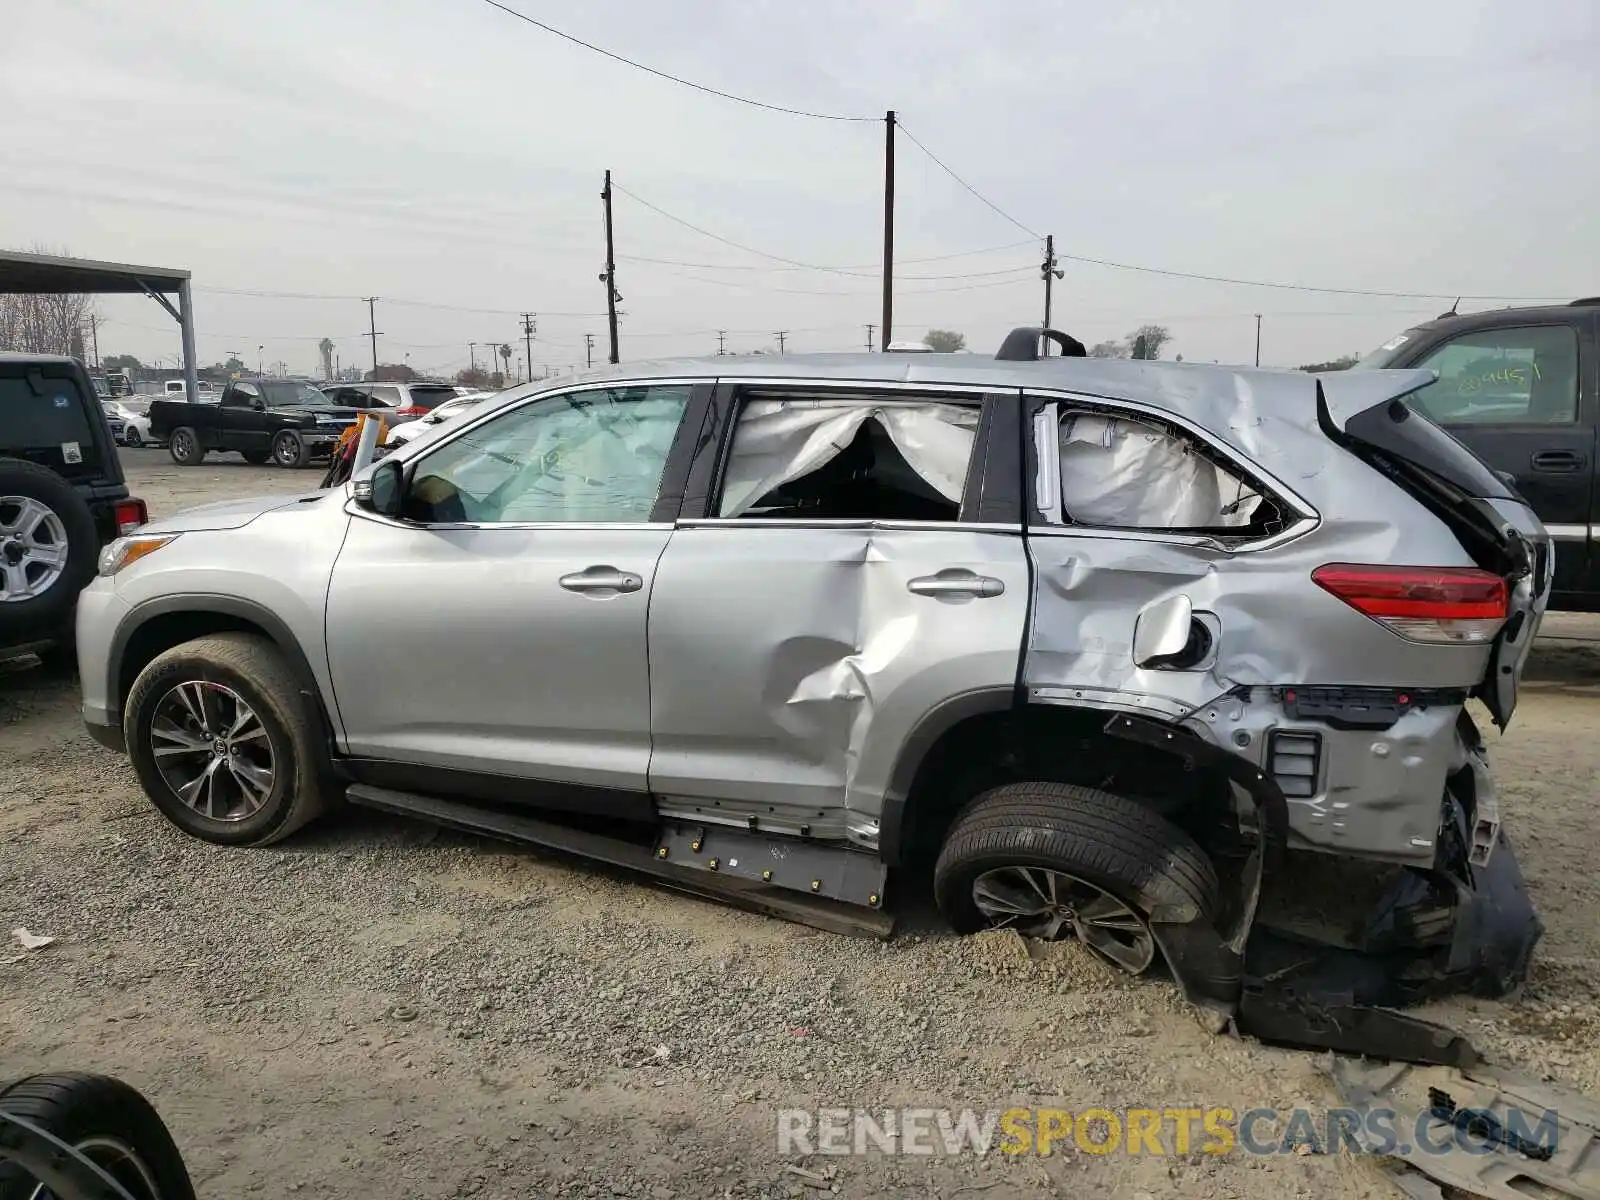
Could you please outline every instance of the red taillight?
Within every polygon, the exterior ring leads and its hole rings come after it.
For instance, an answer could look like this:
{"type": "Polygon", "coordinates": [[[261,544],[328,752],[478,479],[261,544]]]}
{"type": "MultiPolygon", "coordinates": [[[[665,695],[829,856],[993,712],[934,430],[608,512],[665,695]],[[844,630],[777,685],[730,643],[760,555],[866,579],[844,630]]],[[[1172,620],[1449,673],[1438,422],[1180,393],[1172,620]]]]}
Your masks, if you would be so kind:
{"type": "Polygon", "coordinates": [[[1482,643],[1494,639],[1509,614],[1509,593],[1505,578],[1476,568],[1411,567],[1336,563],[1319,566],[1312,574],[1313,582],[1348,604],[1409,640],[1442,643],[1482,643]]]}
{"type": "Polygon", "coordinates": [[[148,509],[143,499],[131,498],[119,502],[115,505],[114,512],[119,536],[126,536],[148,522],[148,509]]]}
{"type": "Polygon", "coordinates": [[[395,409],[395,415],[411,417],[419,417],[427,414],[430,410],[426,408],[418,406],[409,406],[395,409]]]}

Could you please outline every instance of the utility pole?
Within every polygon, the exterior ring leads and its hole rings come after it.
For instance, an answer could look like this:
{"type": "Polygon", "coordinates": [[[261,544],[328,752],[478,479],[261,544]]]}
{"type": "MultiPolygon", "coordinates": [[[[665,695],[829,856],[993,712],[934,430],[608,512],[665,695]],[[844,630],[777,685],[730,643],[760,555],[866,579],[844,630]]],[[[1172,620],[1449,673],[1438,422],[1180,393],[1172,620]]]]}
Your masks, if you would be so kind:
{"type": "Polygon", "coordinates": [[[613,364],[619,363],[618,331],[616,306],[618,298],[615,282],[615,269],[612,203],[611,173],[608,168],[605,173],[604,188],[602,194],[606,244],[605,270],[601,278],[606,285],[607,295],[609,339],[609,361],[613,364]]]}
{"type": "Polygon", "coordinates": [[[866,351],[870,353],[874,350],[874,334],[876,326],[872,324],[865,324],[866,336],[866,341],[865,345],[866,351]]]}
{"type": "Polygon", "coordinates": [[[91,312],[91,321],[92,341],[95,369],[98,372],[101,368],[100,356],[98,349],[97,322],[97,314],[91,312]]]}
{"type": "Polygon", "coordinates": [[[532,337],[536,331],[536,314],[522,313],[525,342],[526,358],[528,365],[528,371],[531,381],[531,365],[532,361],[531,344],[532,337]]]}
{"type": "Polygon", "coordinates": [[[787,330],[775,331],[774,335],[778,343],[778,349],[780,354],[785,353],[786,349],[786,342],[787,330]]]}
{"type": "Polygon", "coordinates": [[[1261,328],[1262,314],[1255,313],[1256,331],[1255,358],[1255,366],[1260,367],[1261,328]]]}
{"type": "Polygon", "coordinates": [[[369,305],[369,336],[371,343],[373,369],[375,379],[378,368],[378,354],[376,346],[376,338],[380,335],[375,326],[375,304],[378,297],[368,297],[365,302],[369,305]]]}
{"type": "Polygon", "coordinates": [[[894,109],[886,112],[883,231],[884,235],[882,281],[881,344],[886,352],[892,338],[893,297],[894,215],[894,158],[896,117],[894,109]]]}
{"type": "MultiPolygon", "coordinates": [[[[1064,272],[1059,268],[1053,246],[1053,235],[1046,235],[1045,257],[1041,267],[1041,271],[1044,284],[1044,314],[1043,325],[1046,330],[1051,329],[1052,295],[1053,280],[1064,277],[1064,272]]],[[[1049,339],[1044,337],[1041,341],[1041,355],[1049,355],[1049,339]]]]}
{"type": "Polygon", "coordinates": [[[592,370],[595,335],[591,333],[585,333],[586,353],[586,368],[592,370]]]}
{"type": "Polygon", "coordinates": [[[726,330],[718,330],[716,334],[718,342],[718,350],[717,352],[719,356],[725,355],[725,350],[726,330]]]}
{"type": "Polygon", "coordinates": [[[475,350],[477,342],[469,342],[469,362],[472,370],[476,372],[475,350]]]}

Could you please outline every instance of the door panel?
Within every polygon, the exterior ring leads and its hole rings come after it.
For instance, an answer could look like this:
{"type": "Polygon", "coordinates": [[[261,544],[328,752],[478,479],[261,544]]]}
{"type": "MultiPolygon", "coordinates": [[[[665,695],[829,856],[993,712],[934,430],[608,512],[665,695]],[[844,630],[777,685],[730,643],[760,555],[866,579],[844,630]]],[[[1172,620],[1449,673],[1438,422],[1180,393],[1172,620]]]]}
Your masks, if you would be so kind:
{"type": "Polygon", "coordinates": [[[416,527],[358,517],[352,524],[333,573],[327,609],[329,660],[348,753],[462,770],[616,788],[644,789],[650,748],[646,612],[656,565],[671,533],[668,526],[416,527]],[[631,576],[612,587],[567,587],[564,582],[594,583],[604,569],[631,576]]]}
{"type": "Polygon", "coordinates": [[[1028,565],[1020,534],[960,526],[690,521],[674,533],[657,573],[650,618],[652,790],[663,796],[757,801],[780,822],[829,826],[840,822],[842,807],[875,820],[898,753],[921,718],[942,702],[963,694],[1014,687],[1028,604],[1028,565]]]}
{"type": "Polygon", "coordinates": [[[1557,591],[1593,590],[1586,582],[1592,570],[1592,513],[1596,455],[1593,342],[1584,323],[1561,322],[1472,330],[1418,349],[1409,364],[1439,371],[1438,381],[1417,393],[1413,402],[1495,470],[1510,477],[1558,542],[1555,557],[1557,591]]]}

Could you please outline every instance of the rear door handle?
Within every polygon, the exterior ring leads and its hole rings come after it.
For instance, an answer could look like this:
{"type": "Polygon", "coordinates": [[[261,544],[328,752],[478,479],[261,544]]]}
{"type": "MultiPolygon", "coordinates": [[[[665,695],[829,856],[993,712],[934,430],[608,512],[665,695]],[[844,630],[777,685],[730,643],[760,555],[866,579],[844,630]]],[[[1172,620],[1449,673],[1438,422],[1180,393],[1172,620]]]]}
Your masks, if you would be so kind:
{"type": "Polygon", "coordinates": [[[640,575],[619,570],[608,565],[590,566],[583,571],[562,575],[558,581],[560,586],[567,590],[577,592],[612,592],[621,593],[636,592],[642,588],[643,580],[640,575]]]}
{"type": "Polygon", "coordinates": [[[978,575],[966,569],[947,569],[932,575],[913,578],[907,584],[908,590],[915,594],[935,596],[964,596],[982,598],[995,597],[1004,593],[1005,587],[1003,581],[997,578],[978,575]]]}
{"type": "Polygon", "coordinates": [[[1531,458],[1531,466],[1536,470],[1558,472],[1571,472],[1582,468],[1586,462],[1585,457],[1576,452],[1567,450],[1548,450],[1534,453],[1531,458]]]}

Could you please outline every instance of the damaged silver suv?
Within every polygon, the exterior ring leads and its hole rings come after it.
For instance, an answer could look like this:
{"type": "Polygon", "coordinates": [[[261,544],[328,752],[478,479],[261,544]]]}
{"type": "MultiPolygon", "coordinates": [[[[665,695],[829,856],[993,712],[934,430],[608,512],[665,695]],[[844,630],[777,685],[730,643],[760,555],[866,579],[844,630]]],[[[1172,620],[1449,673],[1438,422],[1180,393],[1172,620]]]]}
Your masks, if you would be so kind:
{"type": "Polygon", "coordinates": [[[1065,334],[1016,330],[994,360],[964,355],[731,358],[652,365],[505,392],[445,434],[398,450],[342,487],[306,496],[214,504],[150,526],[108,548],[77,618],[85,719],[96,739],[128,755],[154,804],[186,833],[220,844],[259,845],[283,838],[342,800],[577,852],[732,901],[834,927],[888,932],[890,895],[924,872],[953,927],[1075,937],[1129,973],[1163,960],[1190,998],[1233,1015],[1250,993],[1246,948],[1263,883],[1289,849],[1367,860],[1399,879],[1372,950],[1403,948],[1448,975],[1504,991],[1521,977],[1538,925],[1530,910],[1513,937],[1484,933],[1521,887],[1467,700],[1506,723],[1550,587],[1551,542],[1520,497],[1405,399],[1433,377],[1424,371],[1285,372],[1091,359],[1065,334]]]}

